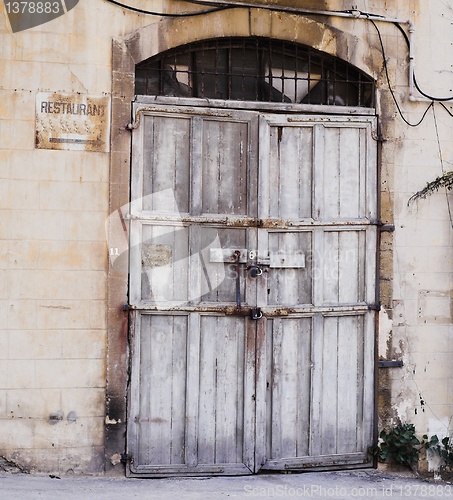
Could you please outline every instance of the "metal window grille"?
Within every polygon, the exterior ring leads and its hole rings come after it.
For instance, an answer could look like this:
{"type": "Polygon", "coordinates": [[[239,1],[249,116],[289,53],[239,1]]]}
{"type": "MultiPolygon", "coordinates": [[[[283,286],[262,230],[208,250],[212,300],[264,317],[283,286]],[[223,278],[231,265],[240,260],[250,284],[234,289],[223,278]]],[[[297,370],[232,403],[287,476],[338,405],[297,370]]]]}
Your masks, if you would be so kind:
{"type": "Polygon", "coordinates": [[[370,107],[374,106],[375,85],[373,80],[355,67],[343,61],[309,47],[283,41],[265,38],[219,38],[189,44],[167,51],[142,62],[136,66],[136,95],[147,95],[171,96],[250,101],[370,107]]]}

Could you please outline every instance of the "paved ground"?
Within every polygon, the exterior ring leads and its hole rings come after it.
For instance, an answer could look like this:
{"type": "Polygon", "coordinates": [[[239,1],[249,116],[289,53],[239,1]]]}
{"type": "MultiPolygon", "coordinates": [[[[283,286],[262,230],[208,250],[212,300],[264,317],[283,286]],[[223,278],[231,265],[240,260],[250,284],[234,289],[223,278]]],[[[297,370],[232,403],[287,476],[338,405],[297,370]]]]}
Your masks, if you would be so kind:
{"type": "Polygon", "coordinates": [[[0,474],[0,500],[54,500],[70,500],[74,499],[87,500],[95,499],[124,500],[135,499],[146,500],[150,499],[163,500],[197,499],[204,500],[232,498],[303,498],[336,499],[341,500],[379,498],[406,499],[429,499],[453,498],[453,486],[444,482],[425,481],[411,474],[391,473],[368,469],[353,471],[263,475],[244,477],[237,477],[150,479],[116,479],[104,477],[70,477],[58,479],[47,476],[33,476],[26,474],[0,474]]]}

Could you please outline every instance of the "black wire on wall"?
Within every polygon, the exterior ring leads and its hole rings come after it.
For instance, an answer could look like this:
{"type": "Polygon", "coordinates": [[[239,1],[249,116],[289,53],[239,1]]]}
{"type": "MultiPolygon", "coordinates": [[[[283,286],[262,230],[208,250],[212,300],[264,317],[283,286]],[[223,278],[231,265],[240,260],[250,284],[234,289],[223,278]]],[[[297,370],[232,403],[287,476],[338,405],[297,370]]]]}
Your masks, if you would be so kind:
{"type": "Polygon", "coordinates": [[[125,9],[135,12],[143,14],[165,17],[191,17],[201,15],[233,8],[237,8],[237,6],[229,6],[229,5],[206,10],[202,11],[189,12],[183,13],[167,13],[151,11],[141,9],[124,4],[115,0],[106,0],[107,2],[125,9]]]}

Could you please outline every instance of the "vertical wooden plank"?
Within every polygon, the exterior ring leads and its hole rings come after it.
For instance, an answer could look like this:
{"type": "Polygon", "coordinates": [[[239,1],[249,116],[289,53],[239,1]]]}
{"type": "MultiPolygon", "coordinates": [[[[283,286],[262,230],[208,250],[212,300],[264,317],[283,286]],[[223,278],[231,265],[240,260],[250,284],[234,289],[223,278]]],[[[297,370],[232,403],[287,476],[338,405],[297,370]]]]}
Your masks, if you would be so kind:
{"type": "Polygon", "coordinates": [[[170,240],[173,250],[173,261],[171,265],[172,269],[171,301],[184,302],[188,301],[189,289],[189,271],[190,263],[193,258],[190,254],[189,236],[189,227],[181,225],[182,226],[174,226],[173,229],[170,240]]]}
{"type": "Polygon", "coordinates": [[[281,395],[280,403],[281,403],[280,417],[281,421],[281,457],[297,457],[297,442],[296,438],[298,419],[298,406],[302,397],[298,390],[298,373],[302,368],[299,364],[299,359],[298,338],[301,334],[297,330],[298,324],[298,320],[294,319],[283,319],[281,322],[282,330],[281,353],[281,395]]]}
{"type": "Polygon", "coordinates": [[[204,179],[202,174],[204,162],[203,157],[203,148],[204,126],[202,117],[198,116],[193,116],[191,120],[191,144],[190,181],[191,191],[190,204],[190,208],[189,212],[193,215],[201,215],[202,211],[202,201],[203,183],[204,179]]]}
{"type": "Polygon", "coordinates": [[[324,209],[323,216],[323,220],[337,219],[339,215],[339,199],[340,167],[339,160],[340,134],[338,128],[331,127],[326,129],[325,133],[324,152],[325,157],[324,164],[324,173],[323,196],[322,196],[324,209]]]}
{"type": "MultiPolygon", "coordinates": [[[[359,143],[358,147],[359,161],[359,217],[374,220],[377,218],[375,212],[376,205],[372,198],[376,198],[377,193],[376,188],[376,183],[375,179],[377,175],[377,171],[375,163],[376,159],[368,158],[369,154],[374,154],[369,148],[369,142],[374,142],[371,136],[372,123],[368,123],[366,127],[361,128],[359,131],[359,143]],[[371,173],[368,172],[369,168],[373,170],[371,173]],[[368,202],[368,196],[370,197],[370,205],[368,202]],[[368,190],[370,190],[369,195],[368,190]]],[[[374,153],[376,156],[376,152],[374,149],[374,153]]]]}
{"type": "Polygon", "coordinates": [[[340,218],[347,219],[359,218],[360,186],[360,128],[353,128],[349,126],[339,128],[339,214],[340,218]]]}
{"type": "Polygon", "coordinates": [[[191,135],[191,118],[186,118],[181,122],[181,126],[176,130],[174,139],[175,143],[175,171],[173,187],[177,204],[177,213],[188,213],[190,210],[190,188],[191,166],[193,160],[191,156],[192,145],[193,139],[191,135]]]}
{"type": "Polygon", "coordinates": [[[337,449],[337,423],[338,419],[337,408],[338,382],[338,318],[334,317],[324,317],[324,343],[322,357],[322,402],[321,407],[322,443],[321,450],[322,454],[329,454],[336,453],[337,449]]]}
{"type": "Polygon", "coordinates": [[[199,405],[200,377],[200,336],[201,322],[199,313],[190,313],[188,320],[187,374],[186,393],[186,415],[185,432],[186,436],[185,443],[185,461],[187,466],[196,466],[198,462],[199,405]]]}
{"type": "Polygon", "coordinates": [[[136,345],[134,352],[135,371],[132,374],[132,381],[136,390],[131,394],[131,398],[135,396],[136,399],[131,399],[131,404],[137,407],[137,411],[133,412],[135,425],[138,432],[138,438],[137,442],[138,446],[136,459],[138,464],[144,464],[149,463],[150,455],[150,438],[146,430],[147,425],[141,421],[146,419],[151,411],[150,390],[146,383],[141,381],[146,380],[145,375],[148,368],[148,363],[151,356],[151,348],[150,319],[149,315],[142,315],[136,312],[136,333],[135,337],[136,345]]]}
{"type": "Polygon", "coordinates": [[[340,304],[352,303],[356,303],[363,299],[359,296],[360,272],[363,260],[359,260],[363,253],[360,248],[359,239],[360,231],[347,230],[338,232],[339,255],[338,264],[338,273],[339,277],[338,290],[338,299],[340,304]]]}
{"type": "Polygon", "coordinates": [[[136,306],[141,302],[142,278],[142,269],[141,252],[142,232],[143,228],[141,222],[137,220],[132,220],[130,223],[129,248],[129,269],[130,273],[129,292],[129,304],[136,306]]]}
{"type": "Polygon", "coordinates": [[[300,457],[307,456],[309,452],[310,407],[311,376],[312,368],[311,358],[312,350],[312,318],[301,318],[298,322],[298,334],[297,338],[298,354],[298,369],[296,374],[297,380],[297,417],[295,430],[296,440],[296,456],[300,457]]]}
{"type": "Polygon", "coordinates": [[[219,213],[247,215],[247,200],[248,178],[247,174],[248,160],[248,147],[249,139],[248,134],[249,128],[247,122],[222,122],[221,127],[220,147],[221,151],[221,161],[219,165],[219,213]]]}
{"type": "Polygon", "coordinates": [[[376,295],[376,258],[377,236],[377,230],[376,226],[371,226],[366,229],[363,235],[365,239],[364,245],[364,260],[363,264],[364,270],[364,275],[365,299],[368,304],[372,304],[378,301],[379,299],[376,295]]]}
{"type": "Polygon", "coordinates": [[[172,349],[173,353],[172,364],[171,410],[171,439],[170,464],[185,464],[185,433],[186,411],[186,390],[187,368],[187,346],[188,320],[187,316],[176,315],[172,317],[173,323],[173,340],[172,349]]]}
{"type": "Polygon", "coordinates": [[[311,257],[312,266],[311,271],[311,278],[313,289],[313,305],[317,307],[321,306],[324,302],[324,278],[323,280],[325,265],[324,261],[325,245],[325,233],[323,228],[316,228],[313,232],[313,245],[311,257]]]}
{"type": "Polygon", "coordinates": [[[273,217],[296,220],[303,218],[310,218],[312,213],[312,173],[313,151],[312,128],[304,126],[285,125],[282,119],[281,125],[273,126],[271,162],[272,167],[271,176],[271,186],[278,187],[279,197],[270,196],[272,206],[271,213],[273,217]]]}
{"type": "Polygon", "coordinates": [[[324,234],[323,262],[319,268],[319,272],[322,273],[321,278],[323,281],[323,303],[337,304],[339,297],[339,245],[339,235],[338,231],[325,231],[324,234]]]}
{"type": "Polygon", "coordinates": [[[300,174],[299,153],[300,149],[299,132],[299,128],[278,126],[278,138],[277,143],[279,162],[278,167],[274,169],[279,172],[279,194],[278,198],[280,206],[279,211],[276,215],[282,219],[299,219],[300,181],[300,174]]]}
{"type": "Polygon", "coordinates": [[[242,405],[243,393],[243,359],[239,367],[237,358],[238,350],[237,346],[238,342],[243,341],[243,318],[227,318],[217,317],[217,334],[218,338],[217,349],[217,365],[216,417],[215,456],[215,463],[236,463],[236,451],[237,435],[242,433],[243,429],[242,414],[238,407],[239,400],[242,405]],[[241,393],[238,395],[238,379],[241,379],[241,393]],[[238,413],[241,421],[238,429],[237,426],[238,413]]]}
{"type": "Polygon", "coordinates": [[[247,350],[245,380],[245,450],[245,462],[252,471],[258,472],[266,460],[268,438],[271,434],[271,419],[267,413],[270,408],[270,373],[269,374],[271,364],[270,357],[272,350],[271,338],[267,335],[272,327],[273,319],[264,319],[254,322],[247,320],[247,350]],[[247,403],[253,393],[256,397],[255,405],[247,403]]]}
{"type": "Polygon", "coordinates": [[[271,148],[270,128],[265,116],[259,116],[259,169],[258,190],[259,194],[258,201],[258,218],[262,219],[266,219],[270,217],[270,201],[269,188],[270,190],[269,176],[271,148]]]}
{"type": "Polygon", "coordinates": [[[281,191],[281,183],[280,176],[282,171],[281,160],[280,138],[283,128],[281,125],[273,125],[269,127],[269,156],[268,179],[269,184],[266,191],[267,197],[268,195],[267,205],[269,209],[268,214],[268,218],[279,218],[280,213],[281,191]]]}
{"type": "Polygon", "coordinates": [[[247,180],[248,186],[245,193],[246,195],[246,214],[250,217],[258,218],[258,206],[260,202],[261,194],[258,190],[260,172],[262,167],[259,162],[259,151],[261,151],[261,145],[259,142],[259,113],[248,113],[249,120],[248,125],[248,144],[246,144],[247,156],[247,167],[245,173],[245,177],[247,180]]]}
{"type": "MultiPolygon", "coordinates": [[[[151,192],[158,193],[167,189],[173,189],[176,168],[175,155],[176,157],[175,131],[178,125],[179,119],[175,117],[167,118],[156,116],[154,119],[153,140],[154,141],[152,154],[153,160],[152,165],[151,178],[152,188],[151,192]]],[[[151,210],[156,211],[169,212],[173,212],[177,211],[172,200],[167,197],[160,197],[158,206],[154,195],[152,201],[151,210]]]]}
{"type": "Polygon", "coordinates": [[[314,315],[313,320],[313,329],[312,352],[311,356],[312,362],[312,373],[310,403],[310,423],[309,456],[319,456],[322,452],[322,443],[324,439],[322,421],[322,403],[325,396],[323,389],[323,365],[324,337],[324,318],[320,313],[314,315]]]}
{"type": "MultiPolygon", "coordinates": [[[[152,118],[145,115],[143,118],[143,126],[132,131],[132,159],[131,182],[131,198],[132,202],[130,208],[130,213],[133,215],[138,215],[142,210],[142,198],[144,190],[143,183],[144,159],[144,149],[146,145],[146,141],[144,139],[145,135],[150,127],[150,121],[152,129],[152,118]]],[[[135,102],[133,109],[134,115],[138,105],[135,102]]]]}
{"type": "Polygon", "coordinates": [[[282,340],[283,332],[282,319],[278,318],[273,318],[273,340],[272,344],[273,348],[272,357],[272,409],[271,416],[272,420],[271,425],[271,454],[269,458],[278,459],[282,457],[282,383],[282,340]]]}
{"type": "Polygon", "coordinates": [[[358,365],[358,349],[362,349],[362,345],[358,344],[359,334],[357,316],[346,316],[338,318],[338,379],[337,412],[338,417],[337,426],[337,453],[344,454],[357,452],[361,450],[357,447],[357,414],[358,392],[363,391],[362,382],[362,372],[358,365]]]}
{"type": "Polygon", "coordinates": [[[313,211],[313,203],[312,203],[314,179],[313,178],[313,167],[314,163],[313,158],[313,126],[308,127],[299,127],[298,150],[299,178],[299,218],[311,218],[313,211]]]}
{"type": "Polygon", "coordinates": [[[196,304],[200,302],[203,294],[202,280],[204,279],[204,273],[203,264],[200,258],[199,249],[204,247],[202,237],[204,237],[205,228],[199,225],[191,224],[189,228],[189,248],[190,254],[188,273],[188,284],[189,288],[188,293],[188,298],[191,302],[196,304]]]}
{"type": "MultiPolygon", "coordinates": [[[[141,398],[140,377],[140,362],[141,354],[140,347],[141,315],[136,311],[132,311],[130,316],[131,328],[131,350],[130,354],[132,362],[131,366],[130,389],[128,395],[128,413],[127,436],[127,453],[134,457],[134,463],[139,464],[146,463],[141,455],[140,425],[139,423],[142,400],[141,398]]],[[[147,449],[145,452],[147,457],[147,449]]]]}
{"type": "Polygon", "coordinates": [[[152,126],[147,127],[145,140],[146,144],[146,156],[145,169],[143,173],[143,180],[144,194],[160,193],[160,196],[147,196],[144,200],[143,209],[161,212],[179,213],[179,211],[188,212],[188,195],[187,186],[189,181],[190,143],[190,119],[174,115],[169,117],[159,116],[154,116],[152,126]],[[163,195],[167,189],[168,196],[163,195]]]}
{"type": "Polygon", "coordinates": [[[151,348],[149,368],[143,374],[143,378],[148,377],[149,382],[150,402],[149,426],[151,435],[150,454],[150,464],[170,464],[170,460],[171,426],[172,381],[173,341],[174,336],[173,323],[167,315],[153,315],[150,324],[151,348]]]}
{"type": "Polygon", "coordinates": [[[203,134],[202,143],[203,147],[202,162],[202,213],[218,213],[219,187],[219,165],[220,161],[219,138],[221,131],[218,122],[207,119],[203,119],[203,134]]]}
{"type": "Polygon", "coordinates": [[[325,153],[324,149],[325,143],[325,127],[321,124],[315,124],[313,128],[313,185],[314,183],[312,200],[313,206],[313,212],[312,217],[316,220],[321,220],[325,218],[324,201],[324,189],[325,153]]]}
{"type": "MultiPolygon", "coordinates": [[[[137,180],[140,180],[136,187],[140,189],[139,191],[133,188],[133,199],[141,197],[147,197],[153,193],[153,172],[155,169],[155,159],[154,154],[155,150],[154,139],[154,135],[155,117],[146,114],[142,116],[142,125],[137,129],[143,128],[140,132],[143,138],[141,155],[143,156],[143,161],[139,168],[135,170],[133,176],[137,175],[137,180]]],[[[140,206],[144,210],[153,210],[153,207],[146,204],[146,200],[150,198],[145,198],[145,202],[140,206]]],[[[134,130],[133,135],[136,135],[136,130],[134,130]]]]}
{"type": "Polygon", "coordinates": [[[378,215],[377,212],[377,198],[378,194],[377,177],[377,171],[378,167],[377,162],[377,145],[376,141],[372,136],[377,137],[377,119],[373,118],[372,123],[367,128],[366,135],[364,139],[366,151],[366,191],[367,211],[366,216],[371,220],[376,220],[378,215]]]}
{"type": "Polygon", "coordinates": [[[200,366],[199,371],[200,375],[199,404],[198,435],[198,464],[215,464],[216,425],[216,418],[215,403],[217,396],[216,391],[217,365],[218,361],[217,356],[217,317],[202,316],[200,326],[200,366]]]}
{"type": "Polygon", "coordinates": [[[363,441],[358,444],[363,448],[373,442],[374,410],[374,377],[375,355],[375,322],[374,318],[377,313],[374,311],[369,311],[364,316],[361,323],[361,332],[363,336],[363,350],[360,351],[359,364],[362,368],[363,376],[363,404],[358,406],[362,412],[358,415],[363,426],[363,431],[360,435],[363,441]]]}

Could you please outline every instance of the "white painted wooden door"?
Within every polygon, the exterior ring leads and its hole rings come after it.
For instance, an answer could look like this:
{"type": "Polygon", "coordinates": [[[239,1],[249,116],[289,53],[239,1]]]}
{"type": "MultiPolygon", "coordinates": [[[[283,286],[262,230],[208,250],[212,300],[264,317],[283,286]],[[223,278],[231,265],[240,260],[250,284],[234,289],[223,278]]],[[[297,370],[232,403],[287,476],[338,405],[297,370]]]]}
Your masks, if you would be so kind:
{"type": "Polygon", "coordinates": [[[257,385],[257,467],[262,469],[291,470],[318,467],[363,465],[371,461],[366,449],[372,444],[373,417],[374,323],[375,311],[369,308],[375,303],[376,243],[376,165],[375,143],[372,137],[373,119],[271,115],[261,117],[260,146],[259,217],[263,227],[258,230],[258,260],[268,267],[258,292],[258,303],[263,313],[263,333],[258,343],[258,357],[267,361],[260,364],[257,385]]]}
{"type": "Polygon", "coordinates": [[[376,170],[372,119],[308,117],[292,115],[260,115],[256,112],[142,105],[140,126],[133,133],[131,205],[130,291],[132,360],[128,420],[128,453],[131,457],[129,475],[210,474],[250,474],[262,469],[287,470],[321,466],[367,464],[367,448],[372,442],[374,313],[368,309],[375,299],[375,214],[376,170]]]}

